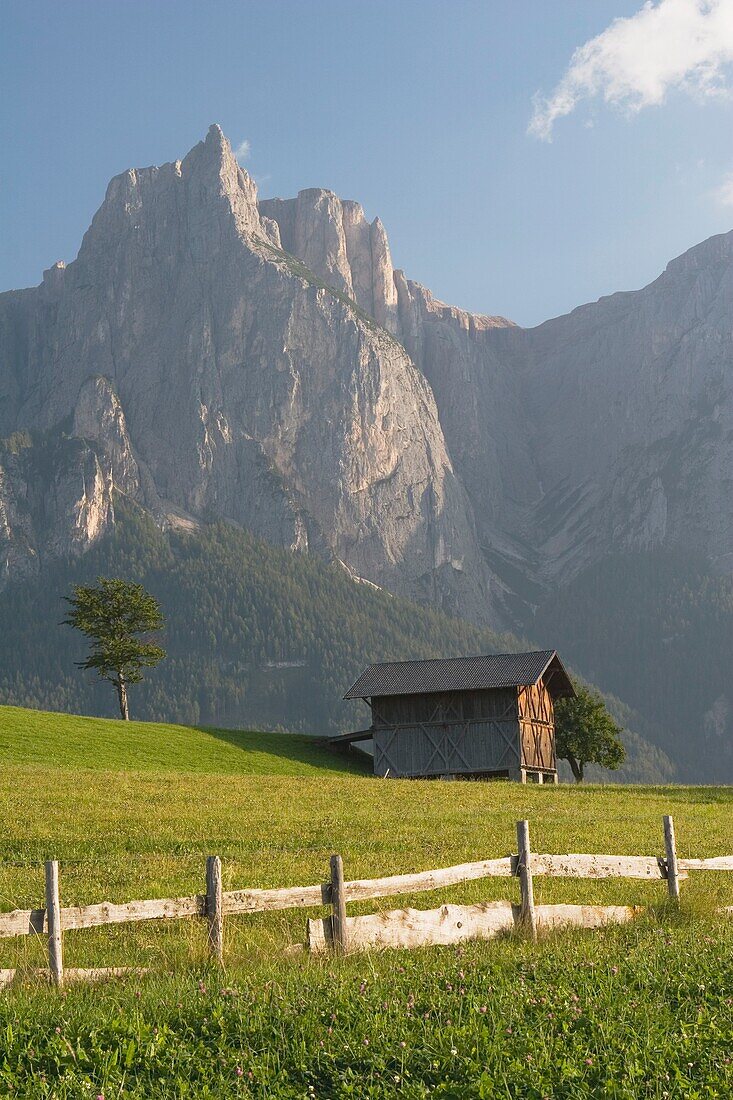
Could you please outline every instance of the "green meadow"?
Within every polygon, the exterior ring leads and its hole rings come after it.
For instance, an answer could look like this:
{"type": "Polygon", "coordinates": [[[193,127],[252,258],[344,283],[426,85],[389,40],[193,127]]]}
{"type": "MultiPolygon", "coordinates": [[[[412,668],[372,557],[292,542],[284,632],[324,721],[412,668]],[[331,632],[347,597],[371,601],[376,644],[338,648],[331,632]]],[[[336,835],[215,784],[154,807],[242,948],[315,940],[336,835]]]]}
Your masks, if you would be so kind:
{"type": "MultiPolygon", "coordinates": [[[[733,875],[705,873],[683,881],[680,911],[668,906],[664,882],[535,879],[535,900],[644,905],[647,912],[631,926],[594,932],[556,932],[533,947],[513,935],[490,943],[322,959],[288,949],[304,941],[306,917],[326,913],[318,909],[226,918],[224,974],[209,969],[203,921],[150,922],[66,933],[63,941],[68,967],[136,965],[151,973],[55,993],[33,979],[31,971],[45,964],[45,941],[37,936],[0,940],[0,965],[29,972],[0,998],[0,1095],[38,1097],[513,1097],[725,1097],[733,1093],[733,921],[713,911],[733,904],[733,875]]],[[[716,856],[733,852],[733,788],[524,786],[505,784],[374,780],[357,756],[338,756],[307,737],[80,718],[0,707],[0,910],[43,905],[43,860],[59,859],[62,905],[202,893],[206,854],[222,856],[225,889],[312,884],[326,880],[330,853],[341,852],[347,878],[407,872],[507,854],[515,848],[515,821],[527,817],[535,851],[663,854],[661,814],[673,813],[680,856],[716,856]]],[[[350,906],[349,913],[518,897],[514,880],[490,879],[435,892],[350,906]]]]}

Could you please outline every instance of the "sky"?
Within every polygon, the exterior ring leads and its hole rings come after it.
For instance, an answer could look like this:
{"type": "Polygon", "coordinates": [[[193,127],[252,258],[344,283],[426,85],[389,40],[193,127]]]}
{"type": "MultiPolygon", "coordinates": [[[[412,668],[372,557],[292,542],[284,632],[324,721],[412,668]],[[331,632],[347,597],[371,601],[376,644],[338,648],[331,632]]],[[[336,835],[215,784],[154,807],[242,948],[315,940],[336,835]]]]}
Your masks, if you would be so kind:
{"type": "Polygon", "coordinates": [[[673,257],[715,233],[733,230],[733,0],[278,0],[52,0],[3,0],[0,21],[0,290],[35,285],[56,259],[72,260],[111,177],[126,169],[179,159],[218,121],[265,197],[295,195],[299,189],[320,186],[361,202],[369,219],[379,215],[388,232],[394,264],[449,303],[533,325],[612,291],[638,288],[655,278],[673,257]]]}

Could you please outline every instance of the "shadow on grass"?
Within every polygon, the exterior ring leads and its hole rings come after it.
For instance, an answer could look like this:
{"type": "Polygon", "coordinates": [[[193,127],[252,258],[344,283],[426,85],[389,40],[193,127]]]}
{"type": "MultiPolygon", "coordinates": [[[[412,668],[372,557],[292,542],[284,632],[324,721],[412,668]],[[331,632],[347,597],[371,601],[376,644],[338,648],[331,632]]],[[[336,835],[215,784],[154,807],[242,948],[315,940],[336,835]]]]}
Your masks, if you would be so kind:
{"type": "Polygon", "coordinates": [[[335,749],[321,743],[313,736],[283,732],[272,732],[246,731],[205,726],[196,726],[198,730],[246,752],[262,752],[279,758],[326,769],[361,775],[373,775],[372,758],[353,750],[335,749]]]}

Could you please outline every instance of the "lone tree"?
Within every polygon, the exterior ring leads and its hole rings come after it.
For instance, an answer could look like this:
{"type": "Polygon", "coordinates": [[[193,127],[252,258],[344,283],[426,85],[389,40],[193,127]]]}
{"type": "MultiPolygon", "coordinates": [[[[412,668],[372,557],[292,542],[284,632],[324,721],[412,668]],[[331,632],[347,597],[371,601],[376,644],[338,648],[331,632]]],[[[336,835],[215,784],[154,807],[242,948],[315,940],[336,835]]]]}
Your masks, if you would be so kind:
{"type": "Polygon", "coordinates": [[[626,752],[620,737],[621,729],[609,713],[601,696],[582,685],[575,683],[576,698],[559,699],[555,707],[556,754],[558,758],[567,760],[577,783],[583,782],[586,763],[592,763],[615,771],[625,760],[626,752]]]}
{"type": "Polygon", "coordinates": [[[166,655],[161,647],[143,637],[163,627],[164,620],[157,600],[140,585],[119,579],[110,579],[99,577],[96,586],[75,585],[72,597],[63,597],[72,609],[64,624],[78,628],[91,642],[91,652],[84,662],[76,662],[79,668],[96,670],[99,678],[109,680],[116,687],[122,719],[129,720],[127,689],[129,684],[138,683],[143,679],[143,669],[155,667],[166,655]]]}

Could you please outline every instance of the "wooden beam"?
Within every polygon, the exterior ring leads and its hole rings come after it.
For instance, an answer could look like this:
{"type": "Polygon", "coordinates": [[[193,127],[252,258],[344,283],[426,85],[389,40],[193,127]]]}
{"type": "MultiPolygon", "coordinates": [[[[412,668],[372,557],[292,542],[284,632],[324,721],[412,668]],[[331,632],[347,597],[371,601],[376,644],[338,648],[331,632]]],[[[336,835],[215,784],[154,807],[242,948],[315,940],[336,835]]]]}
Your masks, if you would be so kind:
{"type": "Polygon", "coordinates": [[[24,935],[41,934],[47,931],[47,917],[45,907],[31,910],[14,910],[10,912],[0,914],[0,938],[7,938],[24,935]]]}
{"type": "MultiPolygon", "coordinates": [[[[59,909],[64,930],[84,929],[109,924],[135,922],[145,920],[188,917],[205,915],[205,895],[198,895],[186,898],[143,900],[117,904],[106,902],[85,906],[68,907],[59,909]]],[[[49,928],[46,909],[18,910],[0,915],[0,938],[43,933],[49,928]]]]}
{"type": "Polygon", "coordinates": [[[733,871],[733,855],[723,856],[700,859],[678,859],[678,868],[682,871],[696,870],[713,871],[733,871]]]}
{"type": "Polygon", "coordinates": [[[340,745],[349,745],[361,741],[372,739],[374,735],[374,729],[368,729],[339,735],[335,735],[324,739],[321,739],[323,743],[336,747],[340,745]]]}
{"type": "MultiPolygon", "coordinates": [[[[666,870],[663,863],[657,857],[572,854],[561,855],[533,854],[531,858],[531,869],[534,875],[542,875],[562,877],[591,878],[595,879],[617,877],[641,879],[662,879],[666,877],[666,870]]],[[[679,877],[687,877],[683,873],[679,877]]]]}
{"type": "Polygon", "coordinates": [[[673,819],[671,815],[664,815],[663,824],[666,859],[666,873],[669,897],[675,902],[679,903],[679,875],[673,819]]]}
{"type": "MultiPolygon", "coordinates": [[[[436,945],[449,945],[476,939],[489,939],[513,928],[521,921],[520,909],[505,900],[464,906],[445,905],[433,910],[405,909],[345,919],[350,951],[372,948],[411,948],[436,945]]],[[[538,905],[534,910],[539,928],[549,930],[564,926],[595,928],[611,923],[627,923],[642,911],[636,906],[538,905]]],[[[326,919],[310,920],[307,925],[307,946],[312,953],[325,952],[331,945],[330,921],[326,919]]]]}
{"type": "MultiPolygon", "coordinates": [[[[489,938],[503,930],[511,929],[514,924],[513,908],[510,902],[495,902],[468,906],[445,905],[432,911],[405,909],[350,918],[346,918],[349,946],[352,951],[371,947],[408,948],[418,946],[457,943],[468,939],[489,938]]],[[[326,950],[331,942],[330,928],[327,920],[308,920],[308,949],[316,953],[326,950]]]]}
{"type": "Polygon", "coordinates": [[[329,904],[331,899],[330,894],[331,889],[330,882],[311,886],[231,891],[225,891],[222,896],[224,913],[262,912],[292,908],[306,908],[329,904]]]}
{"type": "Polygon", "coordinates": [[[119,904],[114,904],[107,902],[81,907],[69,908],[61,911],[66,929],[79,929],[111,924],[124,923],[158,919],[175,919],[205,915],[205,898],[202,894],[189,897],[132,901],[119,904]]]}
{"type": "Polygon", "coordinates": [[[331,940],[334,950],[340,953],[345,953],[348,947],[348,942],[346,908],[346,899],[342,857],[338,854],[333,854],[330,859],[331,889],[331,903],[332,907],[331,924],[331,940]]]}
{"type": "Polygon", "coordinates": [[[429,891],[464,882],[490,877],[511,877],[511,862],[509,857],[488,860],[457,865],[447,868],[366,880],[347,881],[345,885],[346,901],[352,901],[429,891]]]}
{"type": "Polygon", "coordinates": [[[219,966],[223,966],[223,916],[221,859],[217,856],[208,856],[206,863],[206,912],[208,923],[208,944],[210,956],[219,966]]]}
{"type": "Polygon", "coordinates": [[[63,984],[63,964],[62,927],[59,892],[58,871],[58,861],[53,860],[45,862],[45,896],[48,930],[48,950],[49,966],[52,982],[57,988],[61,988],[63,984]]]}
{"type": "MultiPolygon", "coordinates": [[[[141,976],[150,972],[150,968],[142,967],[126,967],[73,968],[65,968],[64,973],[64,982],[83,981],[100,981],[116,977],[141,976]]],[[[29,975],[50,980],[52,976],[50,970],[46,968],[29,970],[9,969],[0,969],[0,989],[10,986],[19,977],[29,975]]]]}

